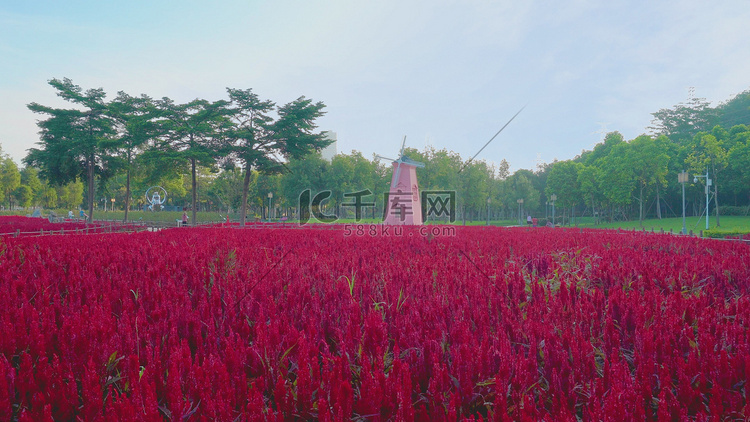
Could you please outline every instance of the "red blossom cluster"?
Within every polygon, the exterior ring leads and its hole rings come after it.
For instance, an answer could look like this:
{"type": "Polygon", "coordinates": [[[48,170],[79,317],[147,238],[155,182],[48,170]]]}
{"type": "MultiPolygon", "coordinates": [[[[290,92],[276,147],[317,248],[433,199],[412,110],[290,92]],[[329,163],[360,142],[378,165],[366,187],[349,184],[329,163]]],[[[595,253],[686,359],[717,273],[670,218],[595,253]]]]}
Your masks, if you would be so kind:
{"type": "Polygon", "coordinates": [[[174,229],[143,233],[1,239],[0,252],[0,420],[36,421],[197,420],[242,421],[291,420],[439,420],[590,421],[638,420],[661,421],[747,419],[746,383],[750,372],[750,248],[745,244],[666,235],[551,229],[458,227],[453,236],[423,235],[407,228],[397,236],[344,236],[342,230],[296,229],[174,229]]]}
{"type": "Polygon", "coordinates": [[[85,227],[85,222],[71,220],[63,222],[54,223],[45,218],[17,216],[4,216],[0,218],[0,234],[14,234],[17,230],[22,233],[46,231],[73,230],[85,227]]]}
{"type": "Polygon", "coordinates": [[[138,227],[138,223],[124,223],[116,221],[96,221],[87,224],[85,220],[75,219],[67,219],[60,222],[51,222],[49,219],[36,217],[10,216],[2,216],[0,219],[0,236],[35,236],[47,234],[83,233],[90,234],[132,230],[138,227]]]}

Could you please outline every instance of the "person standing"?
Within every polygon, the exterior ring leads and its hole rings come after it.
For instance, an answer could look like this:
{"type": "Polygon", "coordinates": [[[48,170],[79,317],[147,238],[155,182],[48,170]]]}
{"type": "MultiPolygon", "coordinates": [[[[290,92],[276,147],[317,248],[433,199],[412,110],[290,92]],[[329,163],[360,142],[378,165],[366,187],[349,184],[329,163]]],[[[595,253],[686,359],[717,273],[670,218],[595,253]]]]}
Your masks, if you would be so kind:
{"type": "Polygon", "coordinates": [[[185,209],[183,210],[182,221],[182,226],[185,227],[188,225],[188,220],[189,218],[185,209]]]}
{"type": "Polygon", "coordinates": [[[528,215],[527,218],[527,223],[528,225],[532,225],[532,219],[531,215],[528,215]]]}

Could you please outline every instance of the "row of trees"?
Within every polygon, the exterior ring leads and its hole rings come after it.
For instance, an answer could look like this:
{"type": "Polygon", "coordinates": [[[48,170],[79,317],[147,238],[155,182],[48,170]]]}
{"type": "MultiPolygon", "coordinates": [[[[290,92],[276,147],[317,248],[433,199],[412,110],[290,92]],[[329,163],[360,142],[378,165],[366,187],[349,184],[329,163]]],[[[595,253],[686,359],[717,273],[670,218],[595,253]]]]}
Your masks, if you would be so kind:
{"type": "MultiPolygon", "coordinates": [[[[215,102],[196,100],[180,105],[167,98],[133,97],[121,92],[114,100],[105,103],[103,90],[85,91],[67,79],[49,81],[62,97],[76,104],[75,109],[55,109],[32,103],[28,108],[49,117],[41,122],[41,149],[32,149],[25,160],[28,169],[39,168],[42,182],[74,184],[78,180],[86,180],[87,205],[92,212],[96,188],[100,197],[114,198],[127,209],[149,185],[165,186],[173,204],[192,203],[191,209],[216,208],[238,213],[243,222],[249,210],[261,215],[270,203],[293,213],[302,190],[331,190],[333,195],[324,205],[335,208],[339,216],[348,216],[344,194],[369,189],[376,204],[371,216],[381,213],[391,174],[390,164],[367,158],[357,152],[336,155],[329,163],[313,153],[327,144],[320,133],[314,133],[316,119],[322,115],[323,105],[302,97],[282,107],[260,99],[250,90],[227,89],[229,99],[215,102]]],[[[407,149],[406,155],[427,165],[417,170],[421,189],[456,191],[461,218],[519,218],[527,213],[541,215],[555,194],[557,205],[573,216],[585,214],[615,220],[681,214],[681,189],[676,174],[685,169],[692,175],[710,173],[713,208],[719,218],[719,204],[748,205],[750,194],[750,124],[750,90],[713,109],[701,98],[654,113],[652,133],[627,141],[617,132],[608,133],[602,142],[574,159],[550,163],[533,170],[519,170],[511,175],[504,160],[494,167],[483,161],[468,162],[454,152],[429,148],[423,151],[407,149]]],[[[703,181],[694,184],[691,175],[687,190],[693,215],[703,209],[703,181]]]]}
{"type": "Polygon", "coordinates": [[[562,205],[572,208],[585,207],[593,214],[599,213],[611,219],[628,219],[634,207],[637,211],[638,219],[642,221],[647,211],[653,208],[653,215],[661,219],[665,211],[678,216],[681,212],[681,186],[678,182],[678,173],[688,171],[687,193],[693,206],[693,214],[701,211],[706,204],[700,206],[705,187],[705,178],[695,182],[695,175],[709,174],[717,226],[720,225],[720,203],[726,202],[735,205],[747,205],[750,194],[750,131],[746,125],[737,125],[728,130],[716,125],[710,132],[698,132],[691,138],[676,142],[664,134],[655,136],[642,135],[628,142],[617,132],[609,133],[603,142],[575,159],[554,163],[549,170],[545,190],[546,194],[556,193],[562,205]]]}
{"type": "MultiPolygon", "coordinates": [[[[682,190],[677,175],[684,170],[690,174],[686,189],[690,208],[688,214],[700,214],[705,208],[704,196],[705,178],[694,182],[694,176],[708,173],[711,180],[711,208],[720,226],[720,204],[747,207],[750,203],[750,130],[745,123],[750,123],[750,90],[715,108],[710,108],[704,100],[697,99],[655,113],[650,135],[641,135],[627,142],[619,132],[610,132],[595,148],[572,159],[543,165],[533,171],[523,169],[509,175],[507,161],[492,167],[483,161],[467,162],[454,152],[429,148],[422,152],[410,149],[405,152],[413,159],[426,163],[425,168],[417,170],[421,189],[457,191],[459,213],[474,219],[489,215],[493,218],[517,218],[529,213],[542,216],[554,193],[557,204],[572,216],[586,215],[613,220],[643,219],[648,215],[657,217],[681,215],[682,190]],[[717,123],[732,124],[728,129],[717,123]]],[[[378,208],[382,207],[382,194],[387,191],[390,178],[390,164],[367,159],[356,151],[349,155],[337,155],[329,164],[316,155],[300,161],[293,160],[286,165],[291,171],[268,180],[260,180],[256,205],[262,204],[264,192],[275,192],[277,204],[294,208],[300,192],[305,189],[334,191],[328,207],[350,202],[342,194],[367,189],[373,191],[378,208]]],[[[339,210],[339,215],[346,215],[347,209],[339,210]]]]}
{"type": "MultiPolygon", "coordinates": [[[[107,101],[103,88],[85,90],[68,79],[53,79],[49,82],[61,97],[72,104],[74,108],[62,109],[31,103],[29,109],[46,117],[37,123],[41,129],[39,147],[31,149],[24,161],[29,166],[38,168],[45,179],[59,185],[85,179],[88,214],[93,215],[97,184],[102,184],[119,174],[125,174],[125,220],[131,199],[130,179],[139,171],[143,179],[157,183],[185,172],[191,176],[192,222],[196,219],[199,168],[218,170],[220,166],[226,169],[238,166],[244,171],[243,198],[247,198],[252,171],[270,175],[282,171],[284,160],[301,158],[328,145],[321,133],[314,133],[316,119],[323,115],[324,104],[301,97],[283,106],[261,99],[250,90],[227,89],[229,99],[212,102],[200,98],[180,105],[167,97],[155,100],[145,95],[135,98],[121,91],[112,101],[107,101]]],[[[244,224],[245,209],[243,205],[241,212],[244,224]]]]}
{"type": "Polygon", "coordinates": [[[28,166],[20,169],[10,156],[3,153],[0,146],[0,207],[7,208],[19,207],[26,208],[33,206],[40,206],[48,208],[62,207],[67,208],[76,208],[81,204],[83,197],[83,185],[79,181],[63,185],[52,185],[46,180],[40,177],[36,168],[28,166]]]}

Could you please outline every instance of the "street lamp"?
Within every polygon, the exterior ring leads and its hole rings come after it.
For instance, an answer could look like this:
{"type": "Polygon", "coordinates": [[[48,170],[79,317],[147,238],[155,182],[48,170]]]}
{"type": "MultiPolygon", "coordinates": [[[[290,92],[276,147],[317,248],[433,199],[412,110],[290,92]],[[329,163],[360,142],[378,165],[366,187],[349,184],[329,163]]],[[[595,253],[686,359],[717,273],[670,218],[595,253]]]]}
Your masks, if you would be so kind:
{"type": "Polygon", "coordinates": [[[682,172],[678,174],[678,183],[682,183],[682,233],[683,235],[687,234],[686,226],[685,207],[685,183],[687,183],[689,178],[689,174],[683,170],[682,172]]]}
{"type": "Polygon", "coordinates": [[[487,221],[486,225],[489,226],[489,211],[491,200],[490,196],[489,198],[488,196],[486,201],[487,205],[487,221]]]}
{"type": "Polygon", "coordinates": [[[271,206],[273,195],[272,191],[271,193],[270,191],[267,196],[268,196],[268,220],[270,221],[272,217],[271,214],[271,206]]]}
{"type": "Polygon", "coordinates": [[[523,224],[522,223],[521,210],[524,199],[522,198],[520,199],[518,199],[517,202],[519,205],[519,214],[518,212],[519,225],[523,224]]]}
{"type": "Polygon", "coordinates": [[[705,190],[706,198],[706,208],[705,212],[706,216],[706,230],[710,229],[709,228],[709,189],[712,185],[712,181],[709,177],[708,168],[705,175],[694,175],[694,183],[697,183],[698,178],[705,178],[706,180],[705,190]]]}
{"type": "Polygon", "coordinates": [[[555,226],[555,202],[557,198],[556,194],[552,194],[550,198],[552,201],[552,212],[553,226],[555,226]]]}

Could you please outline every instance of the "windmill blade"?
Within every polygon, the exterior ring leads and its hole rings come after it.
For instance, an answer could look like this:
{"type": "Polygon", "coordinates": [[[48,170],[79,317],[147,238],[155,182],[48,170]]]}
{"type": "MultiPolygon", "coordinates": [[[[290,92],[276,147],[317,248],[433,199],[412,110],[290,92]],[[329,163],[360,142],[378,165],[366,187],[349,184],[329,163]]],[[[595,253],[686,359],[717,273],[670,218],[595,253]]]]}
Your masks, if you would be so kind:
{"type": "Polygon", "coordinates": [[[393,191],[396,187],[397,187],[400,176],[402,160],[401,162],[400,158],[398,161],[397,159],[398,164],[396,170],[394,180],[392,181],[391,188],[392,193],[393,191]]]}
{"type": "Polygon", "coordinates": [[[420,162],[415,161],[407,157],[402,158],[402,162],[407,164],[410,165],[421,168],[425,167],[425,164],[420,162]]]}
{"type": "Polygon", "coordinates": [[[375,155],[376,158],[381,159],[392,161],[397,161],[397,160],[390,158],[379,155],[375,155]]]}
{"type": "Polygon", "coordinates": [[[514,120],[517,115],[521,113],[526,106],[525,104],[504,126],[500,128],[500,129],[482,148],[470,159],[464,164],[458,172],[459,173],[479,155],[497,136],[514,120]]]}
{"type": "Polygon", "coordinates": [[[403,140],[402,145],[399,156],[400,158],[403,157],[403,153],[405,148],[406,135],[405,135],[403,140]]]}

